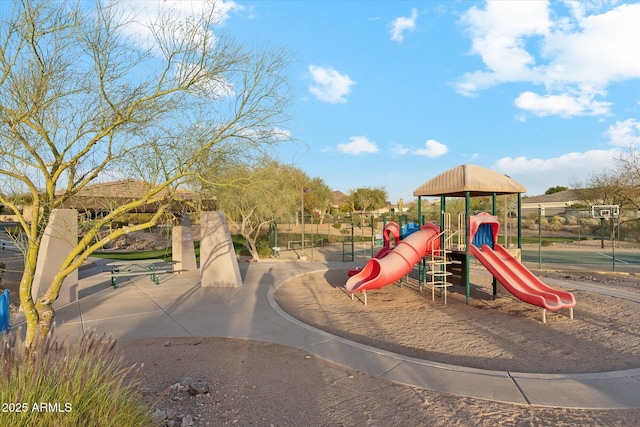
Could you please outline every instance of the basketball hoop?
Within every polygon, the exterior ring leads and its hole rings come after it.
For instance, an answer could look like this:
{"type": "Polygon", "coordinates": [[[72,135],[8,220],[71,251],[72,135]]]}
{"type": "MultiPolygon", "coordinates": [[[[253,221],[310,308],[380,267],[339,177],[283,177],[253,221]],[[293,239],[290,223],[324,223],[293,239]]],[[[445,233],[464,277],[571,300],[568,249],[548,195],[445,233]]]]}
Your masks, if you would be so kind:
{"type": "Polygon", "coordinates": [[[619,214],[619,205],[592,205],[592,217],[596,219],[600,219],[607,220],[611,218],[618,218],[619,214]]]}

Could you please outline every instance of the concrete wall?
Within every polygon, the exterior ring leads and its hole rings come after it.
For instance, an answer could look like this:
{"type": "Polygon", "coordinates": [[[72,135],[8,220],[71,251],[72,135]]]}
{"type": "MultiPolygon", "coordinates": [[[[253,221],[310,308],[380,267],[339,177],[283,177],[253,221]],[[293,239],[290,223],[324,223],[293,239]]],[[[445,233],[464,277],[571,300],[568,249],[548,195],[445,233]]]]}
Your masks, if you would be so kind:
{"type": "MultiPolygon", "coordinates": [[[[33,283],[32,296],[35,300],[43,295],[50,285],[58,272],[63,261],[77,244],[78,240],[77,209],[55,209],[52,213],[42,239],[33,283]]],[[[78,271],[74,270],[64,281],[57,300],[53,304],[54,308],[62,306],[78,299],[78,271]]]]}
{"type": "Polygon", "coordinates": [[[197,266],[190,217],[186,214],[180,226],[174,226],[172,230],[172,248],[173,270],[176,271],[197,271],[197,266]]]}
{"type": "Polygon", "coordinates": [[[202,211],[200,218],[201,235],[200,252],[201,287],[238,287],[243,284],[229,229],[223,213],[220,211],[202,211]]]}

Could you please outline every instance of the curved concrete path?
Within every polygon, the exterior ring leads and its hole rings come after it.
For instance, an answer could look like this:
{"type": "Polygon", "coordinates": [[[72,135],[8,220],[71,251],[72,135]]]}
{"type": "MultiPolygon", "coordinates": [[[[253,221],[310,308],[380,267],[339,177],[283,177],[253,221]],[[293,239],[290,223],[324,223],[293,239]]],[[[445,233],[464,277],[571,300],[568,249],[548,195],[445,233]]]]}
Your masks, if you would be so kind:
{"type": "MultiPolygon", "coordinates": [[[[273,295],[278,286],[288,279],[310,272],[349,267],[343,263],[262,262],[240,264],[244,285],[238,288],[203,288],[199,286],[199,274],[195,272],[162,275],[160,285],[155,285],[146,277],[125,278],[116,290],[111,287],[105,260],[96,260],[95,267],[80,272],[79,300],[57,310],[56,333],[74,338],[91,329],[122,340],[151,337],[215,336],[261,340],[299,348],[324,359],[391,381],[458,395],[510,403],[573,408],[611,409],[640,407],[640,369],[589,374],[549,375],[482,370],[431,362],[400,355],[352,342],[306,325],[287,314],[275,302],[273,295]]],[[[640,302],[640,294],[621,291],[608,291],[589,285],[583,285],[591,291],[606,293],[640,302]]],[[[556,282],[561,285],[579,288],[581,283],[556,282]]]]}

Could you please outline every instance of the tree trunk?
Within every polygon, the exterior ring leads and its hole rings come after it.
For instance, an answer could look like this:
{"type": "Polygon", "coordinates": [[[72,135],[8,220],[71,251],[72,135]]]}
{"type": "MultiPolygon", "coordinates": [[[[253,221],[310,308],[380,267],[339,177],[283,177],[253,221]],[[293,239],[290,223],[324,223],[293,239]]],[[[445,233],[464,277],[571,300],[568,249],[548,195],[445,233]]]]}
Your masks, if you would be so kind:
{"type": "Polygon", "coordinates": [[[35,244],[30,243],[27,249],[25,257],[25,264],[23,274],[20,282],[19,291],[20,304],[25,315],[26,325],[25,347],[32,347],[36,339],[37,331],[37,327],[39,320],[39,315],[32,297],[32,287],[35,273],[35,269],[37,262],[37,257],[39,246],[35,244]]]}

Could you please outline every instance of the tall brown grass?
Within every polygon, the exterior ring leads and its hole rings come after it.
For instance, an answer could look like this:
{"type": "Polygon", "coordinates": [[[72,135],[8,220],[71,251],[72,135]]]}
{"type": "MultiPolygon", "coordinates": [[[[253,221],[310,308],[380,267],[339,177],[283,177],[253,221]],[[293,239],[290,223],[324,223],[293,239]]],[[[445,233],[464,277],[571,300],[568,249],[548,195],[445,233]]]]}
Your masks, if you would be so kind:
{"type": "Polygon", "coordinates": [[[110,337],[96,336],[93,332],[86,333],[73,344],[69,344],[67,340],[55,340],[52,333],[34,350],[26,350],[19,333],[11,332],[3,335],[0,339],[0,422],[0,426],[36,426],[41,427],[90,426],[151,426],[150,408],[145,403],[141,394],[138,376],[141,367],[125,365],[115,347],[116,341],[110,337]]]}

